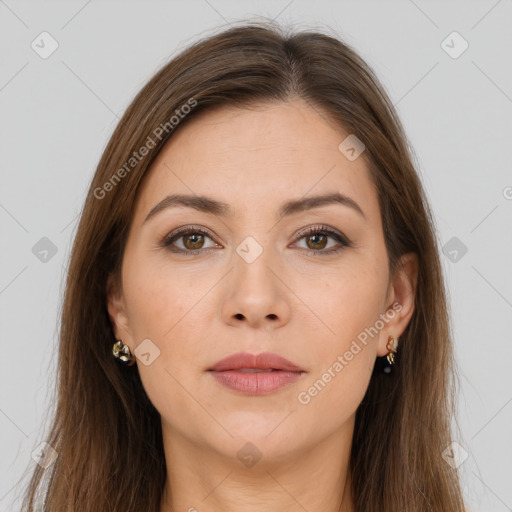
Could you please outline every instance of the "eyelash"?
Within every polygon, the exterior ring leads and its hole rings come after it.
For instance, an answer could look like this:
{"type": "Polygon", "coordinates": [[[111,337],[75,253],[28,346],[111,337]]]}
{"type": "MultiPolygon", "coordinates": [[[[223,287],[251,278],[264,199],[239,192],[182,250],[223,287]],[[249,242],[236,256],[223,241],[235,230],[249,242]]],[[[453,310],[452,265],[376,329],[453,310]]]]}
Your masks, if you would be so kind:
{"type": "MultiPolygon", "coordinates": [[[[304,249],[313,256],[322,255],[330,255],[338,253],[346,248],[351,247],[350,241],[343,235],[325,225],[320,226],[313,226],[299,232],[297,237],[294,243],[310,236],[319,234],[323,235],[327,235],[335,239],[341,246],[335,248],[331,248],[327,250],[320,250],[304,249]]],[[[171,244],[177,240],[187,235],[196,234],[201,234],[212,238],[208,231],[198,227],[186,226],[178,229],[165,237],[160,244],[163,247],[167,247],[172,252],[193,256],[205,251],[216,249],[212,248],[189,250],[185,250],[177,248],[170,249],[171,244]]]]}

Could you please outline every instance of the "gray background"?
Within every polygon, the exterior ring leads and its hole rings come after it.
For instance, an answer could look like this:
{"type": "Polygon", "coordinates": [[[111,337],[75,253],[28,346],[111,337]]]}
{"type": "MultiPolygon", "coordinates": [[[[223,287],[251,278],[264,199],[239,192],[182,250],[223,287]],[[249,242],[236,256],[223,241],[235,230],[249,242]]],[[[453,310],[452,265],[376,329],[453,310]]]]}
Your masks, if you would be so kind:
{"type": "MultiPolygon", "coordinates": [[[[55,372],[58,310],[63,290],[63,279],[77,218],[92,173],[118,119],[135,94],[157,68],[190,43],[225,23],[257,14],[302,28],[329,26],[358,51],[376,71],[395,104],[416,154],[418,166],[435,213],[440,244],[448,247],[442,256],[453,316],[453,329],[461,381],[458,421],[462,434],[459,444],[469,455],[459,468],[463,475],[465,496],[471,511],[512,511],[512,378],[511,365],[512,262],[512,176],[510,154],[512,127],[512,0],[448,1],[409,0],[372,2],[304,0],[264,1],[191,0],[186,2],[99,1],[31,2],[0,0],[0,168],[2,173],[0,195],[1,256],[0,277],[1,350],[0,399],[0,512],[17,509],[18,481],[26,467],[35,464],[30,455],[43,438],[42,422],[55,372]],[[470,44],[467,50],[455,59],[448,54],[441,43],[455,30],[470,44]],[[45,60],[30,46],[46,30],[58,43],[58,49],[45,60]],[[50,246],[47,237],[58,251],[53,255],[50,246]]],[[[451,37],[445,42],[457,53],[463,43],[451,37]]]]}

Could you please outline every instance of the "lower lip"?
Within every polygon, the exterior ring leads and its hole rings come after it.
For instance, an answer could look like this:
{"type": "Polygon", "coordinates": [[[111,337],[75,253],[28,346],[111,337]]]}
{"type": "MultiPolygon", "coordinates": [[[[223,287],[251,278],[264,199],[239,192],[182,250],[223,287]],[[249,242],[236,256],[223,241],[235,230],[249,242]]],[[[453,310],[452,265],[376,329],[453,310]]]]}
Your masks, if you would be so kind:
{"type": "Polygon", "coordinates": [[[250,373],[233,370],[219,372],[215,371],[209,371],[218,382],[226,387],[241,393],[254,396],[266,394],[282,388],[298,380],[302,376],[302,372],[276,371],[250,373]]]}

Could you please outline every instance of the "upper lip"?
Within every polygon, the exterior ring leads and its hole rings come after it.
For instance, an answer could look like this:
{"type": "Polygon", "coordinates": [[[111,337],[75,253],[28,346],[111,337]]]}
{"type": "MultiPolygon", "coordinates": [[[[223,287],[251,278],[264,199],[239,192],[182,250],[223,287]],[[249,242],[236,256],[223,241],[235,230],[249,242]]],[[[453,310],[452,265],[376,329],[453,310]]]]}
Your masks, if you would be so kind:
{"type": "Polygon", "coordinates": [[[285,358],[276,354],[270,353],[259,353],[257,355],[249,353],[235,353],[217,362],[215,365],[208,369],[208,371],[224,371],[242,369],[270,369],[295,372],[304,372],[304,370],[285,358]]]}

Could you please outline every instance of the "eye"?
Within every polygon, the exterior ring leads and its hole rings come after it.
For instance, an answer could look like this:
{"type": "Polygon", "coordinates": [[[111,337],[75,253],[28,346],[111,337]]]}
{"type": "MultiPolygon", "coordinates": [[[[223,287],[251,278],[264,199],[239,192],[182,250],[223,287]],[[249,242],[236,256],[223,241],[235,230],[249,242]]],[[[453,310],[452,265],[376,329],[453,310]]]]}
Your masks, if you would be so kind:
{"type": "Polygon", "coordinates": [[[350,243],[346,237],[342,234],[333,229],[326,226],[316,226],[307,228],[298,233],[298,240],[300,241],[304,239],[306,245],[305,249],[311,253],[330,254],[336,253],[345,248],[350,247],[350,243]],[[323,250],[328,246],[329,238],[333,239],[338,242],[338,245],[330,246],[327,250],[323,250]]]}
{"type": "Polygon", "coordinates": [[[164,238],[161,245],[169,248],[172,252],[190,254],[194,254],[203,250],[219,247],[217,243],[209,247],[205,247],[205,240],[208,239],[212,240],[209,234],[205,229],[186,226],[176,230],[164,238]]]}
{"type": "MultiPolygon", "coordinates": [[[[166,247],[172,252],[181,254],[194,255],[202,252],[206,250],[220,248],[221,246],[213,241],[208,231],[199,227],[189,226],[185,226],[174,231],[165,237],[161,242],[161,246],[166,247]],[[205,239],[209,239],[214,243],[209,246],[205,246],[205,239]]],[[[323,225],[305,228],[298,233],[296,240],[299,241],[305,240],[306,245],[305,249],[312,254],[318,253],[323,255],[334,254],[352,245],[344,235],[333,229],[323,225]],[[339,243],[329,247],[329,238],[339,243]]]]}

